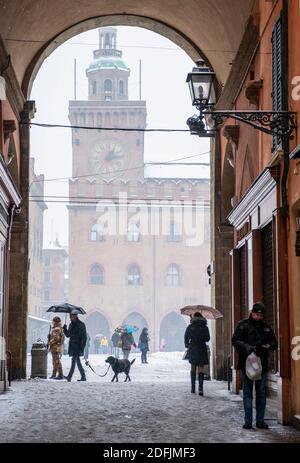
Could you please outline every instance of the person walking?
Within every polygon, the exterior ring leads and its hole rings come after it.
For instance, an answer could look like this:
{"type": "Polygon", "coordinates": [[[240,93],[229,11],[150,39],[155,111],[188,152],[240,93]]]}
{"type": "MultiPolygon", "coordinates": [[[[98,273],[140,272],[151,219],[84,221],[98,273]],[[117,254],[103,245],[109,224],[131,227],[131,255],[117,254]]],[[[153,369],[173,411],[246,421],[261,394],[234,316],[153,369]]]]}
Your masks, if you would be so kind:
{"type": "Polygon", "coordinates": [[[206,342],[210,341],[210,336],[206,319],[202,316],[200,312],[196,312],[193,316],[190,324],[186,329],[184,337],[185,346],[188,350],[188,359],[191,365],[190,378],[191,376],[191,393],[195,393],[196,377],[196,373],[198,368],[199,395],[203,396],[203,389],[205,366],[207,366],[209,362],[206,342]]]}
{"type": "Polygon", "coordinates": [[[121,335],[122,349],[123,355],[123,359],[128,359],[132,347],[133,345],[136,349],[136,344],[134,340],[134,338],[132,334],[133,330],[130,329],[132,328],[125,328],[121,335]]]}
{"type": "Polygon", "coordinates": [[[265,308],[263,302],[256,302],[253,305],[249,318],[241,320],[238,324],[232,338],[232,343],[238,352],[238,360],[237,369],[242,370],[243,396],[243,400],[245,416],[245,422],[243,426],[244,429],[252,429],[253,413],[252,403],[253,401],[253,381],[249,379],[246,373],[246,361],[248,356],[253,352],[261,359],[262,369],[262,374],[260,380],[255,381],[256,399],[256,427],[262,429],[268,429],[268,425],[264,422],[264,417],[266,405],[266,382],[268,367],[268,355],[270,351],[275,351],[278,347],[278,343],[273,330],[264,320],[265,308]]]}
{"type": "Polygon", "coordinates": [[[116,357],[118,358],[119,356],[119,349],[118,345],[120,340],[120,334],[115,331],[112,336],[111,338],[112,348],[112,354],[116,357]]]}
{"type": "Polygon", "coordinates": [[[69,356],[72,357],[72,361],[71,368],[68,375],[65,379],[69,382],[71,381],[75,368],[76,363],[82,378],[77,381],[86,381],[86,376],[79,357],[84,355],[83,354],[86,343],[87,338],[86,333],[86,329],[85,325],[82,321],[78,319],[78,314],[76,310],[72,310],[70,317],[71,322],[68,329],[66,325],[63,326],[64,333],[66,337],[70,338],[69,344],[68,351],[69,356]]]}
{"type": "Polygon", "coordinates": [[[60,380],[64,379],[62,366],[61,361],[61,356],[63,351],[64,345],[64,339],[65,339],[62,326],[61,325],[61,321],[60,317],[56,316],[52,319],[53,325],[49,339],[49,349],[52,355],[53,371],[50,379],[60,380]]]}
{"type": "Polygon", "coordinates": [[[148,330],[145,326],[142,330],[142,331],[139,338],[138,348],[140,348],[141,352],[141,363],[148,363],[147,360],[147,353],[149,350],[149,343],[150,339],[148,335],[148,330]]]}
{"type": "Polygon", "coordinates": [[[108,341],[106,336],[103,336],[101,339],[100,343],[101,351],[102,354],[106,354],[107,352],[108,345],[108,341]]]}

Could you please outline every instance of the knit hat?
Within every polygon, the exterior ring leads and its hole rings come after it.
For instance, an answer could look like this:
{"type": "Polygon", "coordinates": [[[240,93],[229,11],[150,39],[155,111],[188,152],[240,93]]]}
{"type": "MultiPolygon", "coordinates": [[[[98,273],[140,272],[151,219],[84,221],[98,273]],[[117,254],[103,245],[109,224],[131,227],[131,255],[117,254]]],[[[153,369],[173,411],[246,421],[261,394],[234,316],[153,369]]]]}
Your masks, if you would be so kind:
{"type": "Polygon", "coordinates": [[[256,302],[258,303],[254,303],[252,309],[252,313],[256,313],[264,315],[265,311],[265,307],[263,303],[261,302],[256,302]]]}

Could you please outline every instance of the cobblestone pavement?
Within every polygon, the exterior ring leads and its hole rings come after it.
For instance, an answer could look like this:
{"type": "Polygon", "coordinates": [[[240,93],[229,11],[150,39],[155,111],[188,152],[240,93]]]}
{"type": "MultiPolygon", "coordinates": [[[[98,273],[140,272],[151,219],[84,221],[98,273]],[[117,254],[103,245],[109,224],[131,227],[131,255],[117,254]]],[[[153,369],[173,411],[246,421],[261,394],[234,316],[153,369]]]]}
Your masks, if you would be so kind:
{"type": "MultiPolygon", "coordinates": [[[[163,363],[156,362],[152,357],[149,365],[138,365],[138,358],[132,369],[132,382],[123,382],[122,376],[119,383],[110,383],[110,374],[104,378],[98,378],[89,371],[87,383],[75,381],[70,382],[37,379],[14,382],[10,391],[0,396],[0,442],[90,442],[109,443],[120,442],[203,443],[251,443],[300,442],[300,433],[293,428],[280,426],[271,411],[267,411],[266,420],[270,426],[270,430],[242,430],[243,410],[241,397],[228,393],[226,382],[206,381],[204,398],[190,393],[188,364],[182,362],[174,365],[168,375],[163,363]]],[[[98,371],[103,373],[104,367],[101,360],[98,371]]]]}

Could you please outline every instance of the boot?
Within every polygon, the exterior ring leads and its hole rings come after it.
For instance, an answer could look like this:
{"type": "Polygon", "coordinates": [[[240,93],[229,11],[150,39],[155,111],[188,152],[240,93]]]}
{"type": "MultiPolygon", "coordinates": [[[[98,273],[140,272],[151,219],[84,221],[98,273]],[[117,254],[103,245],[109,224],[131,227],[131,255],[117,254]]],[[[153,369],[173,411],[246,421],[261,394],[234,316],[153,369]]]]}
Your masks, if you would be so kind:
{"type": "Polygon", "coordinates": [[[78,381],[86,381],[86,377],[83,377],[77,380],[78,381]]]}
{"type": "Polygon", "coordinates": [[[53,372],[49,379],[55,379],[56,375],[56,371],[53,371],[53,372]]]}
{"type": "Polygon", "coordinates": [[[58,380],[63,380],[64,378],[64,376],[63,375],[59,375],[53,379],[58,380]]]}
{"type": "Polygon", "coordinates": [[[190,373],[191,379],[191,393],[195,393],[195,389],[196,377],[196,373],[195,371],[191,371],[190,373]]]}
{"type": "Polygon", "coordinates": [[[204,377],[204,373],[199,373],[198,377],[199,383],[199,395],[203,396],[203,387],[204,377]]]}

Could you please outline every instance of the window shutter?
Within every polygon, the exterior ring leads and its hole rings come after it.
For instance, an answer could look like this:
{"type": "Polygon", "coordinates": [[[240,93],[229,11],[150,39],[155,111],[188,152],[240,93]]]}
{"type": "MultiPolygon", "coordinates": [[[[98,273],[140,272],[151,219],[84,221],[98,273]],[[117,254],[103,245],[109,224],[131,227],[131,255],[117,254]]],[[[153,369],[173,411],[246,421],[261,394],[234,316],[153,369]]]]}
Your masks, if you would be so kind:
{"type": "MultiPolygon", "coordinates": [[[[283,111],[283,96],[282,73],[283,68],[282,63],[282,16],[280,15],[275,24],[273,28],[272,35],[272,105],[273,111],[283,111]]],[[[273,152],[282,147],[281,146],[280,139],[274,135],[273,140],[273,152]]]]}

